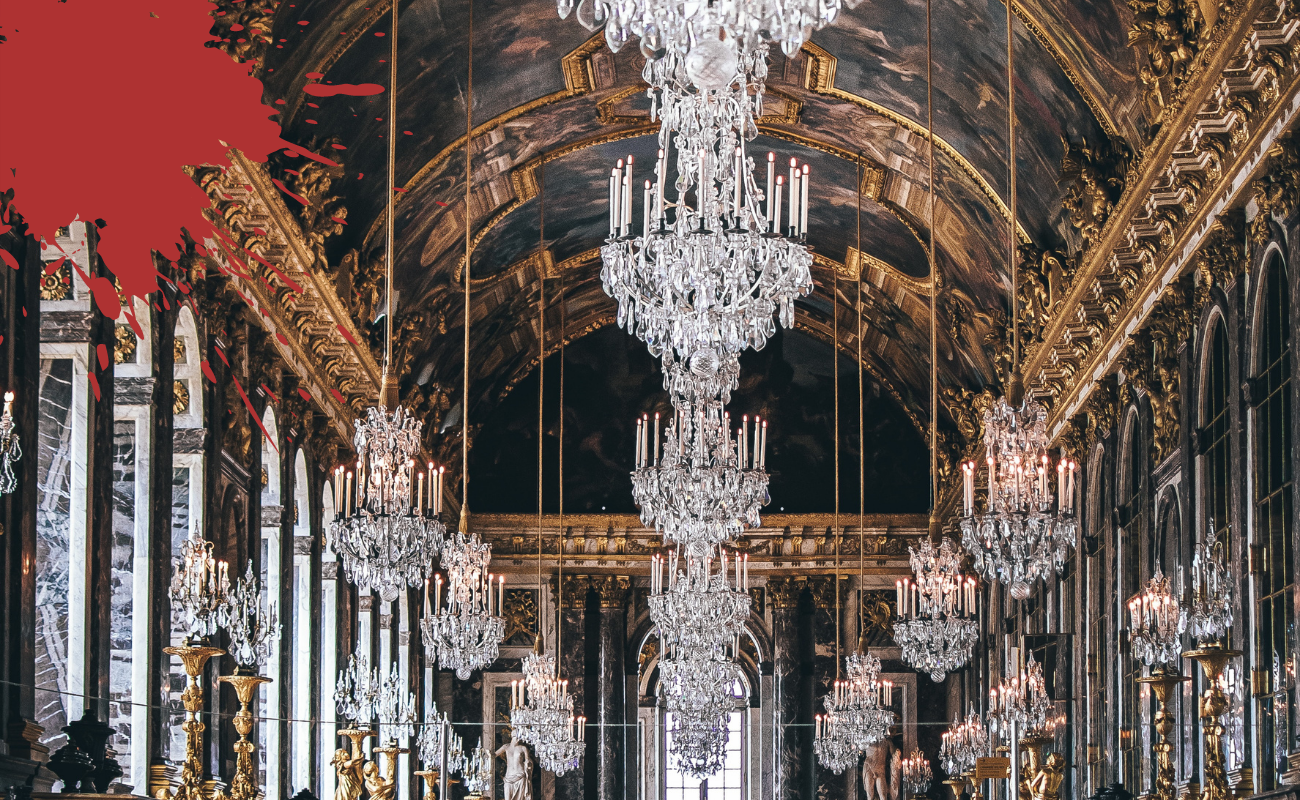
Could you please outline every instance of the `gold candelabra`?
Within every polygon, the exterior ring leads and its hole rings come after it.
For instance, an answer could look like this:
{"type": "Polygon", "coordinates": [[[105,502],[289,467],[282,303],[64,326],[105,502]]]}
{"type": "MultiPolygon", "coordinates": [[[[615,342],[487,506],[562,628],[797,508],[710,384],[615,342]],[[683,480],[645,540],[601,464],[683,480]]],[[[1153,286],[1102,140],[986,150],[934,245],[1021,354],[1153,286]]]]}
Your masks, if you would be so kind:
{"type": "Polygon", "coordinates": [[[222,655],[226,651],[213,647],[189,644],[164,648],[164,652],[178,657],[182,661],[187,677],[187,683],[181,698],[186,714],[182,727],[186,737],[186,754],[181,774],[181,783],[175,794],[176,800],[209,800],[209,792],[204,784],[201,754],[202,746],[202,735],[206,725],[198,718],[203,706],[203,690],[199,679],[208,660],[214,656],[222,655]]]}
{"type": "Polygon", "coordinates": [[[1229,788],[1222,739],[1226,730],[1221,719],[1230,704],[1220,685],[1220,678],[1229,660],[1242,655],[1241,651],[1230,650],[1220,644],[1215,644],[1184,652],[1183,656],[1197,661],[1201,666],[1208,685],[1199,701],[1199,717],[1201,721],[1205,756],[1205,780],[1200,800],[1231,800],[1232,795],[1229,788]]]}
{"type": "Polygon", "coordinates": [[[392,743],[384,746],[374,748],[374,753],[384,755],[384,766],[382,774],[378,765],[374,762],[369,762],[364,769],[366,789],[369,793],[370,800],[393,800],[396,790],[396,777],[397,755],[404,753],[409,753],[408,749],[392,743]]]}
{"type": "Polygon", "coordinates": [[[219,682],[231,685],[235,690],[240,707],[233,719],[234,728],[240,737],[233,747],[237,755],[235,775],[232,782],[230,795],[233,800],[256,800],[259,793],[252,756],[257,746],[247,737],[252,730],[254,717],[249,709],[249,705],[258,686],[265,683],[270,683],[272,679],[253,674],[245,674],[242,667],[238,667],[233,675],[219,677],[219,682]]]}
{"type": "Polygon", "coordinates": [[[367,738],[374,735],[373,731],[360,728],[348,728],[339,731],[338,735],[348,738],[351,743],[350,751],[342,748],[337,749],[330,763],[336,768],[337,786],[334,800],[358,800],[361,796],[365,783],[364,769],[367,763],[366,757],[362,750],[362,742],[367,738]]]}
{"type": "Polygon", "coordinates": [[[1165,671],[1163,667],[1154,668],[1151,675],[1137,678],[1138,683],[1150,686],[1157,699],[1158,707],[1153,726],[1158,736],[1158,740],[1152,747],[1156,763],[1156,776],[1154,796],[1157,800],[1176,800],[1175,773],[1172,757],[1173,743],[1168,739],[1175,726],[1173,714],[1168,711],[1167,704],[1171,691],[1179,685],[1190,680],[1187,677],[1165,671]]]}
{"type": "Polygon", "coordinates": [[[422,800],[436,800],[436,792],[439,775],[439,770],[421,770],[413,773],[425,781],[426,790],[422,800]]]}
{"type": "Polygon", "coordinates": [[[942,782],[951,789],[953,796],[953,800],[960,800],[961,795],[966,783],[965,777],[955,777],[942,782]]]}

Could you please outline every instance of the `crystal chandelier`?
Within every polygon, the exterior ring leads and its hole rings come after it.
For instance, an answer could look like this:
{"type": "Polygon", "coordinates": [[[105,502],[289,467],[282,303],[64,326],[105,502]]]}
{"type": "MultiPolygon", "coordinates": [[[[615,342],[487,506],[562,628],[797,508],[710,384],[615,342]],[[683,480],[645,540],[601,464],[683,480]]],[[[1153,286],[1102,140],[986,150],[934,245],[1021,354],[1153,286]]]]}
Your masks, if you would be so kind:
{"type": "Polygon", "coordinates": [[[927,791],[933,778],[929,761],[920,750],[914,748],[910,755],[900,760],[900,776],[903,787],[913,795],[920,795],[927,791]]]}
{"type": "Polygon", "coordinates": [[[812,291],[811,254],[805,245],[809,167],[791,164],[788,177],[775,175],[775,154],[769,154],[767,164],[768,194],[760,193],[741,132],[711,124],[670,132],[666,124],[660,137],[670,136],[677,153],[672,203],[666,195],[669,178],[667,149],[661,149],[652,180],[644,182],[640,236],[633,228],[633,201],[637,186],[632,156],[619,162],[609,178],[609,236],[602,248],[602,287],[618,303],[618,324],[647,343],[650,352],[663,361],[666,385],[676,402],[718,397],[725,403],[739,373],[734,359],[746,348],[761,349],[775,332],[774,314],[786,328],[793,324],[794,301],[812,291]],[[789,187],[789,225],[782,227],[782,196],[789,187]],[[687,205],[687,193],[691,192],[694,205],[687,205]]]}
{"type": "Polygon", "coordinates": [[[971,706],[964,721],[954,717],[952,725],[943,734],[939,753],[940,765],[948,776],[955,776],[972,771],[978,758],[991,755],[992,751],[991,741],[981,718],[971,706]]]}
{"type": "Polygon", "coordinates": [[[1054,720],[1052,714],[1053,704],[1048,694],[1042,669],[1030,652],[1025,668],[1017,675],[1002,681],[998,687],[990,689],[989,702],[990,716],[995,722],[994,728],[1000,736],[1007,736],[1014,724],[1024,733],[1033,734],[1048,731],[1054,720]]]}
{"type": "Polygon", "coordinates": [[[893,683],[880,678],[880,659],[864,651],[860,642],[858,650],[845,659],[845,680],[836,680],[823,702],[826,713],[818,716],[821,724],[815,730],[814,749],[820,764],[838,774],[855,764],[857,759],[868,747],[885,738],[896,718],[892,709],[893,683]]]}
{"type": "Polygon", "coordinates": [[[651,587],[648,601],[650,616],[656,627],[663,652],[673,659],[694,660],[709,659],[729,647],[736,652],[752,607],[748,591],[747,560],[736,553],[729,560],[727,551],[720,547],[686,547],[684,555],[681,548],[670,551],[666,557],[656,554],[652,559],[651,587]]]}
{"type": "Polygon", "coordinates": [[[679,771],[696,778],[703,778],[717,773],[722,768],[729,739],[729,718],[736,709],[738,700],[733,689],[741,678],[741,671],[729,653],[722,650],[704,657],[688,658],[679,653],[665,650],[659,662],[660,679],[669,718],[670,752],[679,771]]]}
{"type": "Polygon", "coordinates": [[[3,412],[0,416],[0,496],[13,492],[17,484],[16,477],[13,471],[13,464],[21,458],[22,454],[20,439],[16,431],[11,409],[15,394],[11,391],[5,391],[4,396],[4,405],[3,412]]]}
{"type": "Polygon", "coordinates": [[[633,498],[641,510],[641,523],[660,531],[669,540],[685,546],[713,546],[740,536],[746,525],[755,526],[760,523],[759,508],[770,500],[765,466],[766,424],[755,417],[752,427],[746,415],[733,438],[730,432],[730,418],[719,402],[679,407],[665,428],[661,447],[659,414],[652,420],[646,415],[637,420],[635,469],[632,474],[633,498]]]}
{"type": "Polygon", "coordinates": [[[244,577],[236,581],[217,613],[218,623],[227,630],[230,640],[228,651],[238,666],[237,672],[250,669],[254,672],[266,663],[269,657],[271,641],[279,635],[280,628],[277,618],[275,603],[268,600],[267,605],[263,606],[259,584],[253,572],[253,564],[250,558],[244,577]]]}
{"type": "Polygon", "coordinates": [[[828,694],[824,701],[828,713],[815,715],[813,751],[822,767],[832,770],[837,775],[842,774],[844,770],[853,767],[860,755],[860,751],[852,744],[845,720],[832,710],[832,695],[828,694]]]}
{"type": "Polygon", "coordinates": [[[534,651],[522,661],[523,680],[512,681],[510,720],[513,732],[522,741],[532,746],[542,767],[558,776],[565,774],[579,765],[583,747],[582,730],[585,726],[585,717],[573,715],[573,699],[569,694],[567,680],[559,679],[554,656],[540,652],[540,638],[534,651]]]}
{"type": "Polygon", "coordinates": [[[474,797],[480,797],[492,791],[493,765],[493,753],[485,747],[480,740],[480,744],[474,749],[463,772],[464,785],[467,795],[474,797]]]}
{"type": "Polygon", "coordinates": [[[224,615],[223,609],[230,589],[227,562],[213,560],[213,544],[193,532],[182,545],[180,560],[175,565],[169,595],[171,603],[181,609],[189,625],[185,643],[190,645],[203,643],[216,633],[224,615]]]}
{"type": "Polygon", "coordinates": [[[1192,568],[1192,595],[1187,614],[1187,626],[1194,637],[1203,642],[1214,641],[1224,638],[1233,622],[1232,597],[1232,582],[1226,564],[1224,543],[1216,540],[1211,544],[1205,540],[1195,546],[1192,568]]]}
{"type": "Polygon", "coordinates": [[[491,546],[481,541],[478,534],[467,535],[468,515],[462,510],[460,530],[444,545],[441,562],[447,574],[446,600],[443,604],[443,580],[441,575],[436,576],[435,599],[431,607],[426,587],[425,614],[420,624],[424,645],[431,659],[436,659],[442,668],[455,670],[458,678],[467,681],[472,671],[488,666],[497,658],[499,645],[504,637],[504,620],[501,614],[504,602],[504,576],[497,576],[497,585],[493,587],[493,576],[487,570],[491,555],[491,546]]]}
{"type": "Polygon", "coordinates": [[[1186,618],[1182,612],[1179,599],[1171,590],[1170,582],[1157,565],[1155,573],[1142,591],[1132,597],[1128,604],[1130,615],[1130,639],[1133,655],[1149,666],[1169,664],[1177,665],[1181,657],[1181,636],[1186,626],[1186,618]]]}
{"type": "Polygon", "coordinates": [[[633,37],[641,38],[640,50],[648,60],[662,57],[666,53],[699,60],[710,53],[709,44],[720,37],[737,40],[741,49],[752,49],[768,41],[778,43],[789,58],[796,54],[810,33],[833,23],[843,7],[856,8],[858,0],[828,0],[813,4],[784,0],[764,0],[760,2],[677,3],[661,0],[635,0],[623,3],[599,0],[557,0],[559,17],[565,18],[576,9],[578,21],[591,31],[604,25],[606,41],[611,51],[616,52],[633,37]]]}
{"type": "Polygon", "coordinates": [[[975,513],[975,461],[963,464],[963,514],[961,524],[963,547],[972,554],[976,571],[987,580],[1009,584],[1012,597],[1023,600],[1029,596],[1032,584],[1061,569],[1070,548],[1076,544],[1077,525],[1073,505],[1076,463],[1063,457],[1053,467],[1047,451],[1046,412],[1042,405],[1027,399],[1017,408],[1002,397],[986,413],[984,421],[989,486],[987,510],[982,513],[975,513]],[[1055,498],[1048,479],[1053,471],[1056,475],[1055,498]]]}
{"type": "Polygon", "coordinates": [[[350,727],[354,729],[365,729],[374,718],[375,706],[380,690],[380,681],[378,669],[371,670],[368,658],[358,645],[357,652],[350,656],[347,666],[341,670],[337,679],[334,697],[338,713],[349,722],[350,727]]]}
{"type": "Polygon", "coordinates": [[[394,662],[388,676],[380,683],[375,700],[375,710],[378,722],[379,737],[390,747],[396,747],[398,742],[408,740],[414,733],[414,724],[416,720],[415,698],[413,693],[407,692],[404,697],[405,682],[400,675],[398,665],[394,662]]]}
{"type": "MultiPolygon", "coordinates": [[[[416,755],[426,771],[434,771],[443,769],[444,749],[450,756],[449,740],[452,736],[449,717],[444,713],[440,716],[435,704],[431,717],[422,724],[416,742],[416,755]]],[[[445,767],[449,775],[461,768],[449,758],[445,767]]]]}
{"type": "Polygon", "coordinates": [[[975,578],[962,575],[958,550],[949,538],[943,538],[938,549],[926,537],[917,548],[909,548],[910,562],[916,580],[906,579],[896,582],[897,617],[894,626],[894,638],[901,648],[903,660],[920,671],[928,672],[932,682],[941,682],[947,673],[965,665],[978,638],[975,578]]]}
{"type": "Polygon", "coordinates": [[[341,560],[346,577],[360,589],[374,591],[387,603],[396,600],[404,586],[418,586],[427,576],[443,543],[446,528],[436,515],[441,505],[442,472],[429,463],[427,472],[415,470],[415,457],[419,456],[421,423],[400,406],[390,413],[379,406],[368,409],[365,421],[357,420],[354,446],[359,456],[354,473],[341,466],[335,470],[335,506],[339,511],[329,528],[330,548],[341,560]]]}

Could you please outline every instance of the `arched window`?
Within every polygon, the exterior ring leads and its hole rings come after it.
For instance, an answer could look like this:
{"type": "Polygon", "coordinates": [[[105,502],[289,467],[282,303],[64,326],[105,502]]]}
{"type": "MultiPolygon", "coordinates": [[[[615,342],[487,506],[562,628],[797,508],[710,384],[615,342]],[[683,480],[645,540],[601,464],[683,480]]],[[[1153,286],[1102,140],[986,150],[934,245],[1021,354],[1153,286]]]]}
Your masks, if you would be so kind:
{"type": "MultiPolygon", "coordinates": [[[[321,601],[319,613],[321,620],[321,645],[319,651],[319,678],[318,717],[321,721],[318,746],[317,774],[319,778],[319,798],[332,798],[335,790],[335,770],[328,764],[338,741],[335,704],[332,691],[337,675],[338,592],[339,588],[337,558],[324,542],[328,542],[328,537],[323,536],[321,550],[321,601]]],[[[322,529],[327,531],[335,516],[333,486],[327,482],[322,492],[322,529]]]]}
{"type": "Polygon", "coordinates": [[[1289,642],[1295,634],[1294,583],[1294,540],[1291,528],[1293,509],[1293,457],[1292,453],[1290,335],[1287,271],[1280,258],[1274,257],[1265,268],[1262,303],[1258,311],[1258,336],[1251,396],[1253,402],[1256,527],[1253,542],[1264,563],[1256,565],[1255,668],[1267,674],[1267,686],[1257,699],[1260,737],[1261,790],[1275,789],[1278,775],[1286,769],[1286,757],[1293,734],[1288,669],[1290,654],[1289,642]]]}
{"type": "MultiPolygon", "coordinates": [[[[1125,433],[1121,478],[1121,492],[1119,546],[1117,551],[1118,597],[1122,603],[1140,590],[1148,531],[1148,476],[1145,438],[1142,434],[1139,416],[1136,412],[1131,414],[1125,433]]],[[[1122,674],[1119,685],[1122,699],[1120,737],[1124,786],[1147,789],[1150,783],[1147,766],[1149,748],[1147,744],[1149,726],[1144,723],[1145,711],[1135,679],[1142,676],[1142,663],[1132,655],[1127,628],[1122,615],[1119,621],[1122,674]]]]}
{"type": "MultiPolygon", "coordinates": [[[[738,679],[733,683],[732,692],[737,704],[728,719],[728,740],[722,769],[718,773],[703,779],[694,778],[678,771],[671,755],[666,760],[664,778],[664,800],[742,800],[747,797],[746,744],[747,726],[745,720],[748,703],[749,691],[743,680],[738,679]]],[[[663,729],[665,753],[671,748],[673,720],[672,715],[665,712],[663,729]]]]}
{"type": "Polygon", "coordinates": [[[1229,558],[1233,555],[1229,538],[1229,410],[1229,348],[1228,339],[1222,320],[1217,320],[1209,340],[1210,353],[1205,366],[1200,436],[1203,451],[1202,478],[1205,517],[1210,530],[1228,548],[1229,558]]]}
{"type": "MultiPolygon", "coordinates": [[[[279,601],[282,596],[282,581],[287,569],[282,562],[281,527],[277,524],[264,524],[260,529],[260,581],[265,597],[276,606],[281,622],[281,637],[271,637],[266,674],[277,678],[267,685],[261,695],[263,724],[256,726],[260,739],[258,751],[266,800],[280,800],[280,788],[283,765],[281,755],[285,732],[283,722],[272,721],[283,719],[282,698],[286,689],[278,678],[282,674],[284,620],[291,619],[291,609],[285,609],[279,601]]],[[[265,479],[261,494],[261,505],[264,512],[279,507],[281,503],[280,491],[281,487],[279,453],[274,449],[271,439],[263,438],[261,453],[265,479]]],[[[272,408],[268,406],[263,416],[263,426],[272,439],[278,439],[276,419],[272,408]]]]}

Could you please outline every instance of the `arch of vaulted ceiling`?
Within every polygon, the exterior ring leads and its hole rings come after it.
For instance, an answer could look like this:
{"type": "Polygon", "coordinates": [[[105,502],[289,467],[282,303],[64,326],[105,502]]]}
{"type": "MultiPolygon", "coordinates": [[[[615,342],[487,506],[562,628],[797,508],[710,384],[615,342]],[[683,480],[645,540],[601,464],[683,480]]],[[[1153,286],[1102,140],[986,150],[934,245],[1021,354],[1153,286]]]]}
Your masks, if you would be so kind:
{"type": "MultiPolygon", "coordinates": [[[[890,4],[888,27],[876,26],[883,4],[867,2],[818,35],[792,60],[774,53],[761,132],[778,152],[816,161],[822,213],[815,213],[812,234],[821,273],[865,263],[880,276],[879,302],[865,315],[875,374],[914,416],[928,380],[928,365],[915,363],[927,343],[925,246],[931,233],[924,98],[924,59],[914,22],[924,3],[890,4]],[[858,160],[864,164],[864,229],[893,233],[890,248],[867,235],[861,255],[843,234],[852,214],[858,160]]],[[[527,263],[537,258],[536,206],[540,167],[550,187],[563,179],[565,163],[602,181],[586,188],[599,207],[611,148],[654,145],[634,48],[615,54],[544,2],[533,5],[476,2],[473,175],[469,212],[475,247],[475,337],[476,397],[500,395],[536,360],[530,315],[517,313],[527,294],[527,263]]],[[[464,9],[416,0],[401,12],[399,71],[397,264],[400,314],[419,310],[440,319],[409,359],[408,373],[447,379],[459,372],[460,270],[464,260],[464,9]]],[[[936,6],[936,255],[948,287],[978,322],[1006,301],[1005,111],[1000,4],[995,1],[948,9],[936,6]]],[[[300,91],[308,72],[322,73],[324,81],[386,83],[387,5],[312,0],[292,7],[309,25],[277,15],[275,33],[304,38],[267,58],[267,94],[280,94],[286,130],[301,142],[341,140],[345,172],[332,189],[347,199],[348,227],[330,244],[332,261],[349,249],[372,250],[382,228],[384,98],[310,98],[300,91]]],[[[1066,0],[1036,0],[1014,7],[1027,30],[1018,32],[1021,196],[1020,240],[1067,237],[1055,184],[1061,136],[1131,135],[1135,118],[1132,86],[1124,91],[1123,59],[1106,26],[1093,25],[1086,38],[1070,35],[1082,22],[1066,0]]],[[[978,330],[949,336],[942,380],[970,386],[993,379],[978,330]]],[[[574,269],[570,295],[571,326],[598,325],[612,318],[613,304],[600,293],[594,270],[574,269]]],[[[601,214],[560,243],[548,241],[547,260],[565,263],[597,246],[603,233],[601,214]]],[[[1103,2],[1099,15],[1126,25],[1123,10],[1103,2]]],[[[550,216],[562,220],[566,212],[552,194],[550,216]]],[[[800,313],[812,320],[817,314],[815,298],[800,313]]]]}

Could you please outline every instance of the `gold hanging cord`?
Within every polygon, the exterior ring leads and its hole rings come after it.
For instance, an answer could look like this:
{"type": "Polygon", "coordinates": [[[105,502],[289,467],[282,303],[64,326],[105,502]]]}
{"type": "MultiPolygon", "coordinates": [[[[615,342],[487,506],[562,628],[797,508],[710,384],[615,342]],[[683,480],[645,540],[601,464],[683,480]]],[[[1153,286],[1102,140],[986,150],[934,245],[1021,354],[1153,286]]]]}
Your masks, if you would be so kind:
{"type": "Polygon", "coordinates": [[[471,315],[471,249],[472,245],[471,228],[471,194],[472,184],[471,161],[472,137],[474,2],[470,0],[468,12],[468,42],[467,79],[465,100],[466,122],[465,156],[465,261],[463,268],[464,318],[462,409],[462,503],[459,527],[461,533],[468,533],[468,444],[470,327],[471,315]]]}

